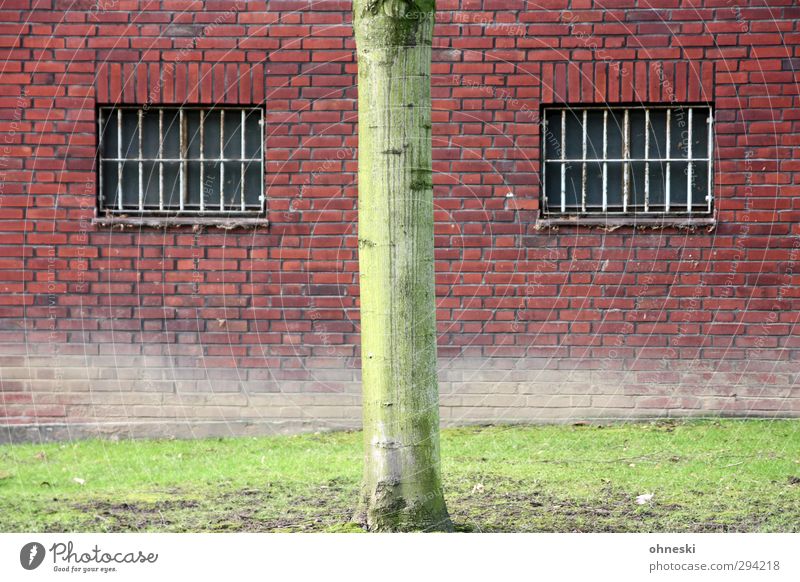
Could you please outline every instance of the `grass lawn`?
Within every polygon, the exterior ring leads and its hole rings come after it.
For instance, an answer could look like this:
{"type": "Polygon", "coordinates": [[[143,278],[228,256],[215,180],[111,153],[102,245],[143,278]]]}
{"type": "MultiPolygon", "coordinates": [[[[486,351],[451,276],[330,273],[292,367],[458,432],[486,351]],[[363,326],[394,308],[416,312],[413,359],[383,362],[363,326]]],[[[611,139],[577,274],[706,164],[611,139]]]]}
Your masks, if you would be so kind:
{"type": "MultiPolygon", "coordinates": [[[[443,430],[442,453],[446,498],[456,530],[494,532],[641,532],[800,531],[800,421],[727,420],[590,426],[478,427],[443,430]],[[638,505],[637,496],[652,493],[651,500],[638,505]]],[[[296,436],[178,441],[85,441],[61,444],[0,446],[0,531],[178,532],[235,531],[360,531],[348,521],[357,495],[361,466],[361,434],[341,432],[296,436]]]]}

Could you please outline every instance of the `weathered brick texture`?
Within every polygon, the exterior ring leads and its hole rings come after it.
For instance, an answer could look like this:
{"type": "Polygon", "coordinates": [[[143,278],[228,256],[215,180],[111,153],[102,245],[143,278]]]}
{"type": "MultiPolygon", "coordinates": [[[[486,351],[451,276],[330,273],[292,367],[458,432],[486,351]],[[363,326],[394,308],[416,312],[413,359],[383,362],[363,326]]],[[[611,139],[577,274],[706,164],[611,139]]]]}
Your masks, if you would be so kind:
{"type": "MultiPolygon", "coordinates": [[[[349,2],[282,0],[3,0],[0,7],[0,418],[3,438],[61,437],[88,434],[224,434],[357,426],[359,414],[356,206],[356,69],[349,2]],[[248,104],[265,106],[267,223],[246,229],[115,227],[96,223],[96,107],[111,104],[248,104]]],[[[443,421],[450,423],[705,415],[800,416],[800,336],[796,328],[800,311],[800,10],[794,0],[535,0],[439,0],[433,59],[434,170],[443,421]],[[696,229],[600,229],[576,226],[537,230],[540,189],[540,106],[559,103],[714,103],[716,226],[696,229]]]]}

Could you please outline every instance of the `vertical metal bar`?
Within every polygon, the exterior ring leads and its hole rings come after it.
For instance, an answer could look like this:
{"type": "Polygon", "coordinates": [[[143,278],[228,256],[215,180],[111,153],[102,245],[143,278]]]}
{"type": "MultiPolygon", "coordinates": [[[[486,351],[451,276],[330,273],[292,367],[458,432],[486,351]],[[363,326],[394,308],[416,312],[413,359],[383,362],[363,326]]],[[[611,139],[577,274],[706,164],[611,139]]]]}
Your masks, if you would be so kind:
{"type": "Polygon", "coordinates": [[[623,178],[623,212],[627,212],[630,185],[629,182],[629,165],[630,149],[629,109],[624,109],[623,150],[623,178]]]}
{"type": "Polygon", "coordinates": [[[707,188],[707,210],[710,214],[712,210],[713,193],[712,195],[713,180],[713,112],[709,106],[708,113],[708,129],[707,133],[708,145],[708,162],[707,171],[708,175],[707,188]]]}
{"type": "Polygon", "coordinates": [[[200,187],[200,208],[201,214],[205,209],[205,199],[204,176],[205,165],[204,156],[204,128],[205,110],[200,110],[199,115],[199,132],[200,136],[199,149],[199,165],[200,187]]]}
{"type": "Polygon", "coordinates": [[[180,197],[179,207],[182,212],[184,210],[186,194],[186,138],[185,127],[184,110],[182,107],[179,111],[179,129],[180,151],[180,176],[179,180],[180,190],[180,197]]]}
{"type": "Polygon", "coordinates": [[[565,158],[566,136],[565,137],[566,129],[566,109],[562,109],[561,124],[561,203],[561,211],[563,214],[566,210],[565,198],[566,200],[566,162],[564,162],[565,158]]]}
{"type": "Polygon", "coordinates": [[[240,185],[241,209],[243,212],[245,209],[245,193],[244,189],[245,177],[245,164],[244,160],[245,156],[245,112],[243,108],[241,111],[241,152],[240,152],[242,160],[241,162],[240,185]]]}
{"type": "Polygon", "coordinates": [[[649,147],[650,125],[650,110],[645,108],[645,181],[644,185],[645,203],[645,212],[649,212],[649,186],[650,178],[649,147]]]}
{"type": "Polygon", "coordinates": [[[98,134],[99,138],[98,145],[99,154],[98,159],[98,193],[100,204],[100,209],[105,209],[105,201],[103,187],[103,153],[105,137],[103,130],[103,110],[102,108],[98,110],[98,134]]]}
{"type": "Polygon", "coordinates": [[[608,157],[608,109],[604,109],[603,126],[603,155],[604,163],[603,161],[602,190],[602,206],[603,212],[607,212],[607,182],[608,162],[606,161],[608,157]]]}
{"type": "MultiPolygon", "coordinates": [[[[546,153],[543,157],[544,159],[541,170],[542,170],[542,177],[541,181],[543,193],[541,197],[542,202],[541,203],[543,209],[549,212],[549,208],[547,202],[546,178],[547,168],[547,160],[546,153]]],[[[541,123],[542,123],[541,136],[542,134],[541,142],[543,151],[546,151],[546,142],[548,138],[548,125],[547,116],[546,114],[542,116],[541,123]]]]}
{"type": "Polygon", "coordinates": [[[586,212],[586,197],[587,175],[587,137],[588,133],[587,124],[587,110],[584,108],[582,118],[583,131],[582,142],[582,159],[581,198],[581,206],[582,212],[586,212]]]}
{"type": "Polygon", "coordinates": [[[219,167],[220,189],[220,211],[224,211],[224,165],[223,161],[224,155],[224,119],[225,111],[220,109],[220,138],[219,167]]]}
{"type": "Polygon", "coordinates": [[[692,175],[693,171],[692,152],[692,140],[693,108],[688,108],[688,123],[687,158],[688,162],[687,167],[687,212],[692,212],[692,175]]]}
{"type": "Polygon", "coordinates": [[[123,170],[122,153],[122,109],[118,109],[117,112],[117,160],[118,169],[117,184],[118,210],[123,210],[122,193],[122,174],[123,170]]]}
{"type": "Polygon", "coordinates": [[[666,156],[667,160],[666,164],[665,187],[665,212],[670,212],[670,188],[671,166],[670,160],[671,156],[671,109],[666,109],[666,156]]]}
{"type": "Polygon", "coordinates": [[[261,176],[260,183],[261,183],[260,196],[260,209],[262,213],[266,211],[265,183],[264,174],[264,152],[265,130],[265,122],[263,109],[259,108],[260,142],[260,148],[262,151],[259,161],[260,166],[260,171],[259,176],[261,176]]]}
{"type": "Polygon", "coordinates": [[[163,145],[164,141],[163,122],[163,108],[159,112],[159,148],[158,152],[159,162],[159,210],[164,211],[163,171],[163,145]]]}
{"type": "Polygon", "coordinates": [[[144,210],[144,199],[143,176],[143,110],[138,108],[137,113],[138,141],[138,184],[139,188],[138,203],[139,210],[140,212],[144,210]]]}

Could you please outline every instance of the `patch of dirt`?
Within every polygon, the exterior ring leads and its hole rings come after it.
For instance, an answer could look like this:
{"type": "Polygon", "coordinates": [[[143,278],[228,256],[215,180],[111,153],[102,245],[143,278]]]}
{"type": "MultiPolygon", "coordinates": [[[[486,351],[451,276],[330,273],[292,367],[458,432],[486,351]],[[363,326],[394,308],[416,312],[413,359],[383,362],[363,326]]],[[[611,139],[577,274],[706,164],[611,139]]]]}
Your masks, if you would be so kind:
{"type": "Polygon", "coordinates": [[[72,506],[87,515],[96,529],[112,532],[123,532],[149,530],[174,531],[255,532],[285,531],[312,532],[348,523],[354,510],[354,502],[357,497],[357,487],[342,480],[334,479],[295,494],[291,486],[268,483],[260,488],[248,488],[224,492],[216,497],[201,501],[176,499],[153,502],[112,502],[100,500],[72,506]]]}
{"type": "MultiPolygon", "coordinates": [[[[562,497],[543,489],[535,482],[499,478],[488,474],[478,474],[457,482],[446,484],[447,502],[456,531],[469,532],[684,532],[708,533],[757,531],[770,520],[768,514],[693,516],[691,507],[662,503],[657,498],[645,505],[637,504],[635,495],[614,486],[610,481],[597,491],[597,498],[578,501],[562,497]]],[[[266,483],[261,486],[221,492],[218,496],[196,500],[180,498],[182,492],[169,493],[174,498],[151,502],[113,502],[102,500],[72,506],[85,514],[90,522],[84,524],[91,531],[127,532],[148,530],[200,532],[269,532],[280,531],[303,532],[336,531],[350,522],[358,492],[358,485],[348,481],[334,479],[298,491],[296,486],[286,483],[266,483]]]]}

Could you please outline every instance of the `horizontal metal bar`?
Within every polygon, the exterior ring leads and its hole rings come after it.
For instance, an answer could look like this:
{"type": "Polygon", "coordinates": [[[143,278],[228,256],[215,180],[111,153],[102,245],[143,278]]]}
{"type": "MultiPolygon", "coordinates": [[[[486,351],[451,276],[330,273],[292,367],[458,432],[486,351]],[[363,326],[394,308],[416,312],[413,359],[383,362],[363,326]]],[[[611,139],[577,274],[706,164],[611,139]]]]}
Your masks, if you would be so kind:
{"type": "Polygon", "coordinates": [[[651,208],[649,211],[644,211],[642,207],[633,207],[634,213],[629,205],[629,211],[621,211],[607,210],[601,214],[592,210],[601,210],[601,206],[587,206],[587,211],[583,212],[580,207],[569,208],[565,211],[548,213],[549,216],[603,216],[607,215],[612,216],[639,216],[643,215],[672,216],[686,215],[697,216],[703,216],[704,212],[691,212],[685,209],[677,211],[670,211],[668,214],[661,210],[651,208]]]}
{"type": "MultiPolygon", "coordinates": [[[[261,163],[261,158],[197,158],[190,157],[184,158],[144,158],[134,157],[126,158],[100,158],[100,162],[177,162],[237,162],[246,162],[261,163]]],[[[708,161],[703,159],[694,161],[708,161]]]]}
{"type": "Polygon", "coordinates": [[[164,110],[188,110],[216,111],[220,110],[233,111],[249,111],[262,110],[262,107],[256,106],[245,107],[237,106],[228,106],[220,107],[197,105],[158,105],[158,107],[149,107],[146,109],[140,106],[132,105],[116,105],[113,107],[100,107],[101,111],[112,112],[120,110],[124,110],[128,111],[133,110],[149,110],[153,111],[164,110]]]}
{"type": "MultiPolygon", "coordinates": [[[[592,158],[582,159],[584,158],[556,159],[547,159],[545,163],[570,163],[593,162],[607,162],[611,163],[616,162],[620,163],[625,162],[690,162],[709,162],[710,158],[702,158],[606,158],[592,158]]],[[[135,159],[130,159],[130,161],[135,161],[135,159]]]]}
{"type": "Polygon", "coordinates": [[[243,211],[238,205],[222,210],[216,209],[212,211],[187,208],[181,209],[177,206],[173,208],[167,207],[163,209],[153,208],[147,208],[140,210],[136,207],[132,207],[128,209],[108,209],[110,214],[139,215],[149,215],[156,216],[161,215],[190,214],[214,216],[226,216],[239,213],[248,215],[260,213],[260,205],[248,204],[243,211]]]}

